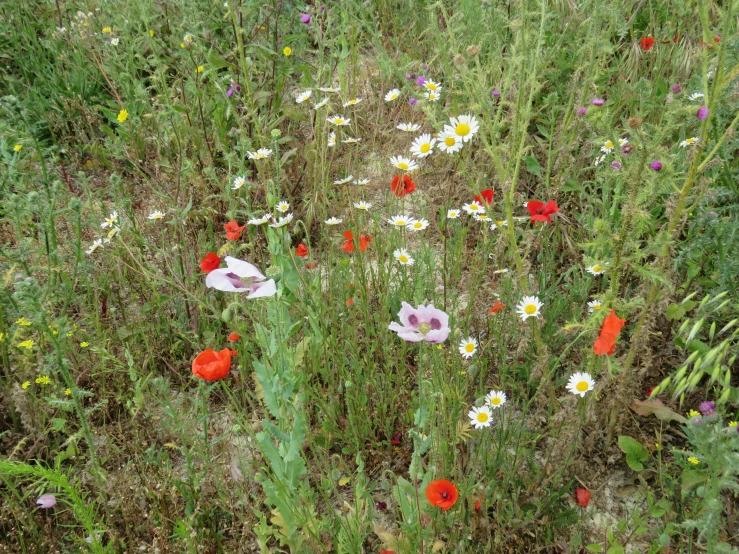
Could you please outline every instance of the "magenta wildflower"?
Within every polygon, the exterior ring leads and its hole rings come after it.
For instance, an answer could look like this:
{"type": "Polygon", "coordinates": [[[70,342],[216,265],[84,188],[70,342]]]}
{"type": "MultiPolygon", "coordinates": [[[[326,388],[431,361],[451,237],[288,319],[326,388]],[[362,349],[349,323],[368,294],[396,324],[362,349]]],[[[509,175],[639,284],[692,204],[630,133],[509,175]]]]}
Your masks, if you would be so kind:
{"type": "Polygon", "coordinates": [[[39,508],[45,509],[49,509],[56,505],[57,500],[55,496],[50,494],[46,494],[39,497],[36,503],[39,508]]]}
{"type": "Polygon", "coordinates": [[[650,165],[650,169],[657,172],[661,171],[663,167],[663,165],[660,161],[654,160],[650,165]]]}
{"type": "Polygon", "coordinates": [[[682,89],[680,84],[674,84],[671,88],[672,92],[676,94],[680,92],[681,92],[682,89]]]}
{"type": "Polygon", "coordinates": [[[311,19],[311,18],[310,14],[306,13],[300,13],[299,20],[300,18],[301,23],[306,24],[306,25],[310,23],[311,19]]]}
{"type": "Polygon", "coordinates": [[[415,107],[417,103],[417,99],[414,97],[412,97],[409,99],[409,103],[411,107],[415,107]]]}
{"type": "Polygon", "coordinates": [[[422,86],[426,83],[426,79],[424,75],[419,75],[416,80],[417,87],[418,86],[422,86]]]}
{"type": "Polygon", "coordinates": [[[582,116],[586,115],[587,111],[587,108],[585,107],[581,107],[577,109],[577,114],[581,116],[582,116]]]}
{"type": "Polygon", "coordinates": [[[710,416],[715,414],[715,406],[714,402],[710,401],[703,401],[699,406],[699,410],[703,416],[710,416]]]}
{"type": "Polygon", "coordinates": [[[620,171],[622,170],[622,166],[621,162],[617,161],[613,161],[610,165],[615,171],[620,171]]]}
{"type": "Polygon", "coordinates": [[[405,79],[409,81],[414,80],[415,80],[416,76],[415,73],[410,73],[405,75],[405,79]]]}
{"type": "Polygon", "coordinates": [[[595,98],[592,100],[592,104],[595,106],[601,106],[605,103],[604,99],[600,98],[595,98]]]}
{"type": "Polygon", "coordinates": [[[707,107],[703,107],[699,108],[696,114],[699,120],[703,120],[707,119],[708,115],[709,115],[710,111],[707,107]]]}
{"type": "Polygon", "coordinates": [[[433,343],[439,343],[445,341],[450,333],[449,317],[446,313],[430,304],[426,306],[420,305],[416,308],[411,307],[408,303],[402,301],[402,307],[398,315],[402,325],[392,321],[388,329],[397,333],[399,337],[408,342],[416,342],[425,341],[433,343]]]}
{"type": "Polygon", "coordinates": [[[491,95],[496,98],[500,96],[500,92],[498,89],[494,89],[491,91],[491,95]]]}

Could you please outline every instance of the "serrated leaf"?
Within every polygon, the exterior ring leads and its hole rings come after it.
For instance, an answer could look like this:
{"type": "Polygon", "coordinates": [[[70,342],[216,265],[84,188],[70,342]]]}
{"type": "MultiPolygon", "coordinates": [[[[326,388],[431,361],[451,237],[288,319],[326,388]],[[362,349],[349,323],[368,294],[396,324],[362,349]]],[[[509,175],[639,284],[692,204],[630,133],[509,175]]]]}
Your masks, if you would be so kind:
{"type": "Polygon", "coordinates": [[[541,178],[542,168],[534,157],[530,156],[526,156],[524,160],[527,170],[537,176],[541,178]]]}

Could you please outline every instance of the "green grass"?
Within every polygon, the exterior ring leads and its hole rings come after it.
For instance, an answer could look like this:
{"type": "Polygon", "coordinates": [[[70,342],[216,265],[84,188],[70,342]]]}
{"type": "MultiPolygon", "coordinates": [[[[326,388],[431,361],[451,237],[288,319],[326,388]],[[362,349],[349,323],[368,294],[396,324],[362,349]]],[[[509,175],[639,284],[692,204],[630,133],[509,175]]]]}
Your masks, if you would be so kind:
{"type": "Polygon", "coordinates": [[[351,1],[308,7],[290,2],[100,1],[93,4],[13,4],[0,8],[0,238],[0,416],[0,543],[10,552],[276,552],[405,553],[430,552],[733,552],[738,548],[733,494],[737,489],[737,323],[736,254],[739,49],[735,2],[649,2],[351,1]],[[435,150],[410,174],[417,189],[404,197],[393,195],[391,156],[410,156],[411,141],[425,132],[435,136],[460,115],[473,115],[480,127],[456,154],[435,150]],[[246,260],[275,282],[275,294],[261,298],[207,288],[200,261],[209,252],[246,260]],[[388,329],[404,303],[436,306],[449,316],[450,336],[439,344],[407,342],[388,329]],[[192,361],[206,349],[233,351],[229,374],[210,383],[193,376],[192,361]],[[626,321],[612,355],[596,355],[592,347],[611,308],[626,321]],[[487,427],[474,429],[468,415],[494,389],[508,396],[487,427]],[[425,495],[429,483],[443,478],[454,483],[459,497],[448,511],[432,505],[425,495]],[[486,190],[495,192],[483,222],[466,213],[448,218],[486,190]],[[552,222],[532,222],[524,202],[556,200],[552,222]],[[569,377],[582,371],[593,377],[596,386],[582,397],[567,392],[569,377]],[[523,321],[515,309],[525,295],[544,303],[538,316],[523,321]],[[393,228],[387,219],[402,214],[429,222],[422,231],[393,228]],[[442,86],[438,102],[425,99],[420,74],[442,86]],[[248,225],[249,220],[287,215],[293,219],[284,226],[248,225]],[[457,345],[469,336],[479,343],[473,356],[463,358],[457,345]],[[57,506],[45,511],[34,506],[39,495],[56,494],[57,506]],[[236,240],[227,240],[224,225],[232,220],[245,227],[236,240]],[[587,508],[576,503],[577,487],[592,493],[587,508]],[[406,248],[414,265],[401,265],[394,256],[406,248]],[[344,127],[326,121],[333,114],[352,120],[344,127]],[[414,133],[397,130],[398,123],[419,124],[414,133]],[[267,159],[251,159],[259,148],[273,151],[267,159]],[[656,40],[648,51],[639,42],[648,35],[656,40]],[[383,100],[396,87],[400,98],[383,100]]]}

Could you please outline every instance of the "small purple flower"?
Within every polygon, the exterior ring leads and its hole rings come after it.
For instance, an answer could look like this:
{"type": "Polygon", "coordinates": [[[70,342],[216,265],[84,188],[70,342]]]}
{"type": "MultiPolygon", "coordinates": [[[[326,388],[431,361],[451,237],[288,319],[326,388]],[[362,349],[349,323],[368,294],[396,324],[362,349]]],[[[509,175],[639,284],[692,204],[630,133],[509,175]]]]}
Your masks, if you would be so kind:
{"type": "Polygon", "coordinates": [[[717,213],[715,211],[711,211],[707,213],[709,214],[708,215],[713,218],[717,216],[717,213]]]}
{"type": "Polygon", "coordinates": [[[682,89],[680,84],[674,84],[671,88],[672,92],[676,94],[680,92],[681,92],[682,89]]]}
{"type": "Polygon", "coordinates": [[[663,167],[663,165],[660,161],[654,160],[650,165],[650,169],[657,172],[661,171],[663,167]]]}
{"type": "Polygon", "coordinates": [[[233,97],[234,92],[233,88],[229,87],[229,89],[227,91],[227,96],[229,99],[232,95],[233,97]]]}
{"type": "Polygon", "coordinates": [[[430,66],[424,63],[423,65],[422,63],[422,67],[424,71],[424,72],[428,72],[430,68],[430,66]]]}
{"type": "Polygon", "coordinates": [[[617,161],[613,161],[610,165],[615,171],[620,171],[622,170],[622,166],[621,162],[617,161]]]}
{"type": "Polygon", "coordinates": [[[424,75],[419,75],[416,81],[417,86],[422,86],[426,83],[426,79],[424,75]]]}
{"type": "Polygon", "coordinates": [[[698,425],[702,422],[702,418],[699,416],[697,416],[693,418],[692,417],[691,421],[694,425],[698,425]]]}
{"type": "Polygon", "coordinates": [[[232,85],[234,89],[237,93],[240,93],[241,91],[241,86],[239,84],[236,84],[232,85]]]}
{"type": "Polygon", "coordinates": [[[709,115],[710,111],[707,107],[703,107],[699,108],[696,114],[699,120],[703,120],[707,119],[708,115],[709,115]]]}
{"type": "Polygon", "coordinates": [[[621,148],[621,152],[623,155],[628,156],[632,154],[633,152],[633,145],[626,143],[628,144],[624,144],[621,148]]]}
{"type": "Polygon", "coordinates": [[[577,114],[581,116],[582,116],[586,115],[587,111],[587,108],[585,107],[581,107],[577,109],[577,114]]]}
{"type": "Polygon", "coordinates": [[[57,500],[55,496],[50,494],[46,494],[39,497],[36,503],[39,508],[45,509],[49,509],[56,505],[57,500]]]}
{"type": "Polygon", "coordinates": [[[601,106],[605,103],[604,99],[600,98],[595,98],[592,100],[592,104],[595,106],[601,106]]]}
{"type": "Polygon", "coordinates": [[[450,334],[449,317],[445,312],[436,308],[432,304],[426,305],[420,305],[416,308],[411,307],[408,303],[402,301],[402,306],[398,316],[402,325],[392,321],[388,329],[397,333],[399,337],[408,342],[418,342],[425,341],[433,343],[444,342],[450,334]]]}
{"type": "Polygon", "coordinates": [[[417,103],[417,99],[414,97],[412,97],[409,99],[409,103],[411,107],[415,107],[417,103]]]}
{"type": "Polygon", "coordinates": [[[711,416],[715,414],[715,404],[711,401],[703,401],[699,406],[699,410],[705,417],[711,416]]]}
{"type": "Polygon", "coordinates": [[[306,25],[310,23],[311,19],[311,18],[310,14],[306,13],[300,13],[300,16],[299,16],[301,23],[306,24],[306,25]]]}
{"type": "Polygon", "coordinates": [[[491,95],[496,98],[500,96],[500,92],[498,89],[494,89],[491,91],[491,95]]]}
{"type": "Polygon", "coordinates": [[[405,75],[405,79],[409,81],[414,80],[416,77],[415,73],[410,73],[405,75]]]}

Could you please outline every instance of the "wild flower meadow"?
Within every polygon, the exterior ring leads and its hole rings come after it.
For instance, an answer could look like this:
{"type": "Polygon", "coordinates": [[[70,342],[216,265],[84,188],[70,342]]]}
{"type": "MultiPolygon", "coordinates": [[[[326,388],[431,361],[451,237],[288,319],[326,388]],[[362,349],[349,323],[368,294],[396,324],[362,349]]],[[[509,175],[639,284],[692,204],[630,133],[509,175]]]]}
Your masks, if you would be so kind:
{"type": "Polygon", "coordinates": [[[500,0],[295,2],[98,0],[65,2],[6,2],[0,9],[2,56],[0,90],[0,453],[0,552],[35,553],[390,553],[589,552],[618,553],[738,552],[739,454],[737,356],[739,352],[739,165],[739,46],[736,1],[505,1],[500,0]]]}

